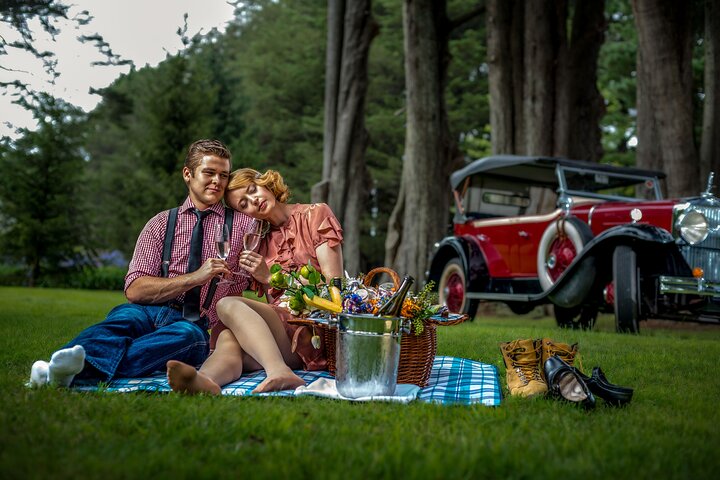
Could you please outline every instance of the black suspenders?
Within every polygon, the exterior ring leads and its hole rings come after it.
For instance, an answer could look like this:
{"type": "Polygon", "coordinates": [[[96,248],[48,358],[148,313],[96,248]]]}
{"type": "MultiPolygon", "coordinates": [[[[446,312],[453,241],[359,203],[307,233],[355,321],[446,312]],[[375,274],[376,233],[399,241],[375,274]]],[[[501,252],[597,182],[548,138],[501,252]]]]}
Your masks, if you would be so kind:
{"type": "Polygon", "coordinates": [[[169,217],[167,222],[162,256],[161,271],[161,277],[167,277],[170,261],[171,252],[174,239],[174,235],[178,214],[179,207],[175,207],[169,211],[169,217]]]}
{"type": "MultiPolygon", "coordinates": [[[[162,256],[161,271],[161,277],[167,277],[169,268],[170,260],[178,214],[179,207],[175,207],[169,211],[169,215],[166,229],[162,256]]],[[[207,310],[212,302],[219,279],[217,277],[212,279],[203,307],[207,310]]],[[[232,240],[232,231],[234,212],[231,208],[225,206],[225,215],[224,222],[228,227],[232,240]]]]}

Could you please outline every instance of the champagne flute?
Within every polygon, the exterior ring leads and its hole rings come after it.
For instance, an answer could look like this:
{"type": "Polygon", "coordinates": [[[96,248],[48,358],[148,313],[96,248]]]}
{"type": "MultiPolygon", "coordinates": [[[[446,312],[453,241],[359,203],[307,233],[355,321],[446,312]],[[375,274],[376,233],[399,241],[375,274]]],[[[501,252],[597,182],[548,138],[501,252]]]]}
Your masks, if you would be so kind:
{"type": "Polygon", "coordinates": [[[245,232],[243,239],[243,243],[245,250],[254,251],[258,246],[260,242],[261,236],[258,231],[254,231],[250,232],[245,232]]]}
{"type": "MultiPolygon", "coordinates": [[[[230,248],[230,235],[228,226],[223,223],[216,224],[214,241],[215,241],[217,256],[223,260],[227,260],[230,248]]],[[[222,277],[218,284],[235,284],[236,282],[232,280],[227,280],[222,277]]]]}
{"type": "MultiPolygon", "coordinates": [[[[243,237],[243,241],[244,251],[254,251],[259,245],[261,238],[261,227],[262,223],[259,223],[255,230],[244,233],[243,237]]],[[[246,270],[242,270],[247,274],[250,274],[246,270]]]]}

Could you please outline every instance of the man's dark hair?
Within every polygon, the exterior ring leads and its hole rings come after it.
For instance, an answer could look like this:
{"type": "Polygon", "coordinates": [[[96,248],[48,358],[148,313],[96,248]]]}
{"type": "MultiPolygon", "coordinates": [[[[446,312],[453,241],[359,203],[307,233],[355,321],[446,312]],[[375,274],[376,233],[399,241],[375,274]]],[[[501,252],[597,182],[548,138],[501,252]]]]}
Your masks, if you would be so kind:
{"type": "Polygon", "coordinates": [[[201,161],[203,156],[210,154],[215,155],[223,159],[231,160],[231,154],[228,148],[220,141],[211,139],[202,139],[191,144],[188,150],[185,161],[184,166],[188,168],[193,176],[194,175],[194,171],[201,161]]]}

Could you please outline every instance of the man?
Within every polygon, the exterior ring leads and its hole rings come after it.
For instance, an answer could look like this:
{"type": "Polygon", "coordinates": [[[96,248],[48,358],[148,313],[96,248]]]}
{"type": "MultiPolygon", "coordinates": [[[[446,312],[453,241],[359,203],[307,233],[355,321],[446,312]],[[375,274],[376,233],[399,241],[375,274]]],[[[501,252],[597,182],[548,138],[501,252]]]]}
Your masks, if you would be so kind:
{"type": "Polygon", "coordinates": [[[231,167],[231,154],[221,142],[214,140],[199,140],[189,147],[182,173],[190,194],[177,210],[175,229],[170,231],[171,210],[159,213],[148,222],[140,234],[125,280],[125,294],[130,303],[115,307],[102,322],[87,328],[63,348],[52,355],[50,362],[38,361],[32,366],[30,385],[46,385],[69,386],[74,380],[109,381],[115,377],[140,377],[164,369],[168,360],[178,360],[198,367],[208,356],[208,328],[217,322],[216,302],[225,295],[240,295],[246,289],[249,275],[235,275],[227,265],[237,266],[244,233],[254,229],[255,221],[248,216],[230,209],[226,220],[226,211],[221,202],[227,185],[231,167]],[[215,243],[215,229],[225,222],[232,223],[230,253],[227,262],[217,257],[215,243]],[[169,261],[163,262],[163,251],[169,252],[169,261]],[[233,282],[217,282],[222,277],[230,277],[233,282]],[[171,246],[166,245],[166,232],[172,239],[171,246]]]}

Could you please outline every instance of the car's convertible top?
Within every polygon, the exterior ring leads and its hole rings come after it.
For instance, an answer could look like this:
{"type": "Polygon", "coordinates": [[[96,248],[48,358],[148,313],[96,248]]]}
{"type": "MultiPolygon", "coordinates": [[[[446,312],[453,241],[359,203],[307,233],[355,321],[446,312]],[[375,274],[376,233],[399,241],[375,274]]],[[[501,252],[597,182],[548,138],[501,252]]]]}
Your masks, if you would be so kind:
{"type": "Polygon", "coordinates": [[[555,189],[558,185],[558,178],[555,170],[558,165],[567,171],[580,172],[606,173],[613,178],[612,185],[604,184],[605,189],[609,186],[616,187],[638,183],[638,178],[650,178],[661,179],[665,178],[665,174],[660,171],[615,166],[611,165],[553,157],[535,156],[497,155],[476,160],[451,174],[450,181],[453,189],[457,189],[467,177],[482,173],[483,177],[488,178],[492,177],[515,181],[523,181],[539,186],[555,189]]]}

